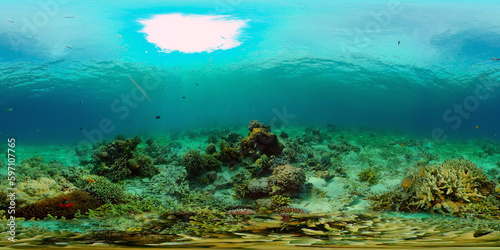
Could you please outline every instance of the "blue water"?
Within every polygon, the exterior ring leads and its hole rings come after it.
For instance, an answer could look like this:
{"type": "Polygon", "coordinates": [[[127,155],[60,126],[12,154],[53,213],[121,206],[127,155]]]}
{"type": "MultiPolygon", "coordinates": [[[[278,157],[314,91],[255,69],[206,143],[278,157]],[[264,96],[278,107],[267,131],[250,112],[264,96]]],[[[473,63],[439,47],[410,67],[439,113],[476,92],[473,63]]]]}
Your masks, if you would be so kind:
{"type": "Polygon", "coordinates": [[[257,119],[276,128],[291,126],[325,126],[331,123],[346,127],[370,127],[392,131],[396,129],[441,141],[485,137],[496,139],[500,133],[499,62],[489,59],[500,57],[500,4],[496,1],[422,1],[418,3],[403,1],[252,1],[248,0],[188,1],[90,1],[21,0],[0,5],[0,134],[2,138],[12,137],[36,143],[45,141],[68,142],[113,137],[118,134],[156,134],[183,129],[225,126],[246,126],[250,120],[257,119]],[[178,13],[185,16],[196,15],[203,16],[224,15],[223,19],[246,22],[235,39],[241,43],[234,48],[192,53],[174,51],[167,53],[148,40],[142,22],[158,15],[178,13]],[[123,99],[124,95],[136,95],[129,104],[123,99]],[[150,101],[139,90],[130,78],[141,86],[150,101]]]}

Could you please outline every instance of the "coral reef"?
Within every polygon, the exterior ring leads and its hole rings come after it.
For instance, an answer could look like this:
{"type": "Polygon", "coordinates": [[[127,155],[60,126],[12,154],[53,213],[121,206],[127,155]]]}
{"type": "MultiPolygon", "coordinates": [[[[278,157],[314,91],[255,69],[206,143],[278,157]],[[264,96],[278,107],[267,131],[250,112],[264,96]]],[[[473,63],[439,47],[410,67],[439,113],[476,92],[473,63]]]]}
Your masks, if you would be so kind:
{"type": "Polygon", "coordinates": [[[248,190],[247,195],[248,197],[257,198],[266,196],[271,192],[271,188],[268,182],[268,178],[266,177],[262,177],[262,178],[250,180],[248,183],[247,190],[248,190]]]}
{"type": "Polygon", "coordinates": [[[224,140],[225,141],[231,144],[236,144],[240,142],[242,138],[243,137],[239,134],[235,132],[232,131],[228,133],[224,140]]]}
{"type": "Polygon", "coordinates": [[[251,132],[256,128],[260,128],[264,131],[269,133],[270,131],[271,133],[270,125],[265,125],[261,123],[258,122],[258,120],[253,120],[249,122],[248,130],[251,132]]]}
{"type": "Polygon", "coordinates": [[[150,177],[159,172],[156,166],[152,165],[153,161],[151,158],[138,154],[135,152],[137,145],[142,141],[137,135],[136,138],[124,140],[115,139],[110,143],[104,143],[98,147],[98,149],[93,151],[92,158],[93,167],[91,173],[104,176],[113,181],[119,181],[134,176],[150,177]]]}
{"type": "Polygon", "coordinates": [[[279,214],[289,214],[287,213],[296,214],[306,214],[310,213],[310,211],[306,209],[291,207],[285,206],[281,206],[283,207],[278,207],[277,212],[279,214]]]}
{"type": "Polygon", "coordinates": [[[70,219],[74,218],[76,213],[78,212],[82,214],[87,212],[91,209],[95,209],[102,205],[102,201],[99,200],[87,193],[79,190],[77,190],[67,194],[62,194],[53,198],[46,198],[29,205],[19,208],[15,215],[27,219],[35,218],[40,219],[46,218],[49,214],[55,217],[70,219]]]}
{"type": "Polygon", "coordinates": [[[373,185],[377,184],[380,177],[377,170],[375,168],[371,167],[369,168],[364,170],[359,173],[358,176],[359,180],[363,182],[367,182],[371,185],[373,185]]]}
{"type": "Polygon", "coordinates": [[[54,196],[61,193],[61,186],[57,184],[55,180],[45,177],[41,177],[40,179],[34,180],[27,180],[18,184],[16,198],[20,202],[22,202],[27,204],[31,204],[43,198],[48,197],[54,196]]]}
{"type": "Polygon", "coordinates": [[[332,143],[328,144],[328,148],[332,151],[333,151],[334,155],[337,156],[343,154],[347,154],[352,151],[353,152],[358,153],[360,152],[360,148],[356,146],[352,145],[348,142],[344,140],[339,141],[341,142],[336,143],[332,143]]]}
{"type": "Polygon", "coordinates": [[[280,195],[275,195],[271,197],[272,203],[273,203],[273,207],[280,207],[289,205],[291,202],[291,201],[290,197],[288,197],[280,195]]]}
{"type": "Polygon", "coordinates": [[[101,176],[89,174],[83,174],[74,176],[72,181],[76,186],[82,190],[87,192],[98,199],[106,203],[110,203],[115,204],[124,202],[127,196],[123,187],[119,185],[112,182],[106,178],[101,176]]]}
{"type": "Polygon", "coordinates": [[[241,199],[247,195],[249,191],[248,190],[248,186],[250,179],[251,174],[247,171],[239,171],[241,172],[237,172],[231,180],[231,182],[233,185],[232,189],[234,193],[234,197],[237,199],[241,199]]]}
{"type": "Polygon", "coordinates": [[[271,175],[273,190],[273,194],[281,194],[293,197],[299,193],[302,186],[306,180],[305,171],[301,168],[295,167],[289,164],[285,165],[278,166],[274,168],[272,176],[271,175]]]}
{"type": "Polygon", "coordinates": [[[190,150],[185,152],[181,159],[181,165],[185,167],[187,172],[187,177],[190,179],[195,179],[201,177],[205,173],[212,170],[216,171],[220,171],[220,163],[214,156],[205,154],[201,154],[199,150],[190,150]]]}
{"type": "Polygon", "coordinates": [[[227,166],[231,166],[230,167],[234,166],[240,162],[240,154],[237,148],[231,146],[230,144],[223,140],[222,139],[219,143],[219,147],[220,153],[216,155],[217,158],[227,166]]]}
{"type": "Polygon", "coordinates": [[[146,155],[147,155],[153,158],[157,158],[161,156],[163,156],[168,153],[167,147],[163,146],[160,145],[159,141],[154,141],[153,139],[149,139],[146,141],[147,147],[146,145],[145,151],[146,155]]]}
{"type": "Polygon", "coordinates": [[[159,199],[163,197],[170,196],[181,197],[189,192],[189,184],[187,180],[187,173],[184,167],[177,166],[168,166],[162,169],[161,173],[157,175],[152,178],[147,186],[148,194],[149,195],[159,199]]]}
{"type": "MultiPolygon", "coordinates": [[[[442,213],[451,214],[459,216],[471,216],[470,207],[486,207],[488,202],[495,202],[500,200],[500,194],[495,192],[495,184],[489,180],[482,170],[477,167],[475,163],[462,159],[454,159],[450,160],[445,160],[442,164],[428,166],[419,168],[411,177],[411,182],[406,177],[404,181],[406,187],[398,187],[397,189],[371,198],[374,202],[373,207],[378,210],[415,211],[428,211],[434,213],[442,213]]],[[[492,216],[492,213],[500,217],[500,213],[493,210],[489,210],[489,214],[475,214],[481,217],[492,216]]]]}
{"type": "Polygon", "coordinates": [[[211,143],[207,145],[205,150],[205,154],[209,155],[213,155],[213,154],[217,153],[217,151],[216,147],[214,143],[211,143]]]}
{"type": "Polygon", "coordinates": [[[270,126],[265,126],[257,121],[251,121],[249,128],[250,131],[247,137],[241,140],[239,147],[240,154],[245,158],[249,158],[255,161],[257,159],[263,154],[270,156],[271,155],[280,155],[283,150],[284,146],[279,142],[278,137],[274,134],[270,133],[270,126]]]}
{"type": "Polygon", "coordinates": [[[234,209],[226,212],[228,214],[235,216],[251,215],[255,215],[256,213],[257,212],[251,209],[234,209]]]}

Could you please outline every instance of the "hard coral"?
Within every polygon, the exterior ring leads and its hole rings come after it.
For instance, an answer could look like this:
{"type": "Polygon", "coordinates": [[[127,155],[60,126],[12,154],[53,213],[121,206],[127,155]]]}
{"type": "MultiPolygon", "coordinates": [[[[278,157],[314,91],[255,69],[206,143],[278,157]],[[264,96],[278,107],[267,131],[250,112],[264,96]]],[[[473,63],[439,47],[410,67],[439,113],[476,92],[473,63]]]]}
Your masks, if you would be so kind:
{"type": "Polygon", "coordinates": [[[54,179],[43,177],[37,180],[27,180],[23,182],[19,183],[17,188],[18,190],[16,198],[20,201],[29,204],[31,204],[43,198],[56,195],[60,193],[60,187],[54,179]]]}
{"type": "Polygon", "coordinates": [[[284,146],[278,141],[278,137],[274,134],[270,133],[270,129],[269,126],[264,126],[261,124],[259,128],[251,123],[249,129],[252,129],[246,138],[241,141],[239,146],[239,150],[242,156],[246,158],[249,157],[254,160],[258,159],[262,154],[269,155],[280,155],[283,150],[284,146]]]}
{"type": "Polygon", "coordinates": [[[220,152],[217,156],[218,159],[226,165],[229,166],[233,166],[240,162],[240,153],[239,153],[237,148],[232,148],[229,143],[228,143],[223,140],[219,142],[219,146],[220,152]]]}
{"type": "Polygon", "coordinates": [[[123,187],[119,185],[112,182],[106,178],[101,176],[84,174],[85,175],[78,176],[74,182],[76,186],[89,193],[93,196],[105,203],[110,203],[114,204],[123,202],[127,196],[125,192],[123,187]]]}
{"type": "Polygon", "coordinates": [[[283,165],[276,167],[273,171],[273,175],[269,178],[272,178],[273,185],[279,187],[279,190],[274,190],[276,194],[283,194],[289,196],[293,196],[299,192],[306,179],[305,172],[303,169],[287,164],[288,165],[283,165]]]}
{"type": "Polygon", "coordinates": [[[469,204],[484,204],[486,201],[486,197],[491,196],[495,193],[495,185],[472,161],[455,159],[451,160],[447,160],[440,164],[423,167],[414,173],[411,181],[407,187],[399,187],[395,190],[371,198],[375,201],[373,205],[374,208],[380,210],[384,209],[402,211],[425,211],[456,214],[460,215],[469,204]]]}
{"type": "Polygon", "coordinates": [[[251,209],[235,209],[225,212],[227,213],[235,216],[252,215],[256,214],[256,211],[255,211],[251,209]]]}
{"type": "Polygon", "coordinates": [[[252,198],[257,198],[266,196],[270,193],[271,189],[268,182],[268,178],[266,177],[261,177],[263,178],[256,179],[249,181],[247,189],[248,189],[248,194],[246,195],[252,198]]]}
{"type": "Polygon", "coordinates": [[[149,177],[159,172],[156,166],[152,165],[152,159],[143,155],[137,155],[135,152],[137,145],[142,141],[137,135],[134,139],[120,140],[116,139],[110,143],[106,143],[93,152],[92,157],[93,161],[92,162],[94,166],[92,170],[93,174],[104,176],[113,181],[119,181],[132,176],[137,176],[149,177]],[[141,167],[143,169],[137,169],[141,167]]]}
{"type": "Polygon", "coordinates": [[[16,216],[26,218],[24,219],[29,219],[33,218],[42,219],[46,217],[50,214],[51,216],[64,217],[67,219],[73,219],[78,210],[79,210],[82,215],[91,209],[95,209],[103,204],[101,201],[93,197],[87,193],[79,190],[78,190],[68,194],[62,194],[53,198],[46,198],[32,204],[22,207],[17,211],[16,216]]]}
{"type": "Polygon", "coordinates": [[[202,154],[197,150],[188,150],[181,158],[181,165],[185,167],[188,175],[188,178],[192,179],[198,177],[206,172],[213,170],[217,171],[220,170],[220,164],[218,160],[211,155],[202,154]]]}
{"type": "Polygon", "coordinates": [[[256,128],[261,128],[265,131],[267,132],[271,132],[270,125],[263,125],[263,124],[258,122],[258,120],[251,120],[249,124],[248,130],[251,132],[256,128]]]}
{"type": "Polygon", "coordinates": [[[363,182],[367,182],[371,185],[373,185],[377,184],[379,177],[379,175],[377,171],[373,168],[369,168],[362,171],[358,174],[359,180],[363,182]]]}
{"type": "Polygon", "coordinates": [[[292,207],[284,206],[282,207],[280,207],[277,209],[277,213],[282,214],[290,214],[288,213],[295,214],[308,214],[309,212],[309,210],[305,209],[292,207]]]}

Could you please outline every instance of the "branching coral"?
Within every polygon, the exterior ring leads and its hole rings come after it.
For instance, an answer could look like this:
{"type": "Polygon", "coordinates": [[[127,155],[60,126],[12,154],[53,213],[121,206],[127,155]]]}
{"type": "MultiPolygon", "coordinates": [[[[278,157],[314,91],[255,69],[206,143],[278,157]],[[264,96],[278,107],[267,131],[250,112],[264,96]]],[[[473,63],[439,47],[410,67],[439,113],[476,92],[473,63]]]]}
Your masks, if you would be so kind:
{"type": "Polygon", "coordinates": [[[483,204],[488,196],[495,200],[499,198],[492,196],[495,192],[495,186],[479,168],[472,161],[455,159],[451,160],[447,160],[440,164],[423,167],[418,170],[413,174],[411,182],[405,180],[405,187],[398,187],[397,189],[371,198],[375,201],[373,205],[375,209],[383,209],[405,211],[426,211],[457,214],[459,215],[465,211],[464,208],[469,204],[483,204]]]}
{"type": "Polygon", "coordinates": [[[359,180],[363,182],[367,182],[371,185],[377,184],[379,177],[379,175],[377,171],[373,168],[369,168],[362,171],[358,174],[359,180]]]}

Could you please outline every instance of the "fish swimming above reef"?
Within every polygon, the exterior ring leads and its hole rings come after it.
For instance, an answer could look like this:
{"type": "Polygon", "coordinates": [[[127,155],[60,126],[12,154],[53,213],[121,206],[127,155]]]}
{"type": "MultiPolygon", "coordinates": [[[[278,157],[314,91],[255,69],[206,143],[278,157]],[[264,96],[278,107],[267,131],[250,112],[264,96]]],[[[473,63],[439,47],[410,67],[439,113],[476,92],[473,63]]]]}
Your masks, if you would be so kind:
{"type": "Polygon", "coordinates": [[[494,61],[500,61],[500,58],[496,58],[492,57],[490,59],[494,61]]]}
{"type": "Polygon", "coordinates": [[[11,108],[7,108],[6,111],[11,112],[14,110],[11,108]]]}

